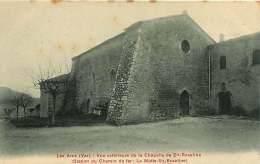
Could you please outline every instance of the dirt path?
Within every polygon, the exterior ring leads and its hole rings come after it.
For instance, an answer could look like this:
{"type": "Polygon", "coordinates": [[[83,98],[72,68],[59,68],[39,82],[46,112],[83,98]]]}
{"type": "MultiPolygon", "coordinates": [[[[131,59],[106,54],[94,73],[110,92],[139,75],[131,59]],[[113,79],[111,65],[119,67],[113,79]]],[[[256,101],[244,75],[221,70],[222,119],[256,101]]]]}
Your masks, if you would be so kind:
{"type": "Polygon", "coordinates": [[[84,126],[70,127],[41,128],[19,129],[12,127],[8,127],[1,120],[1,133],[0,140],[1,154],[19,155],[32,154],[48,154],[65,152],[83,152],[124,151],[186,151],[198,151],[202,152],[207,151],[217,152],[222,151],[229,152],[260,151],[260,121],[245,120],[236,118],[224,117],[207,118],[197,117],[184,117],[184,118],[159,122],[125,126],[119,127],[109,125],[105,125],[85,127],[84,126]]]}

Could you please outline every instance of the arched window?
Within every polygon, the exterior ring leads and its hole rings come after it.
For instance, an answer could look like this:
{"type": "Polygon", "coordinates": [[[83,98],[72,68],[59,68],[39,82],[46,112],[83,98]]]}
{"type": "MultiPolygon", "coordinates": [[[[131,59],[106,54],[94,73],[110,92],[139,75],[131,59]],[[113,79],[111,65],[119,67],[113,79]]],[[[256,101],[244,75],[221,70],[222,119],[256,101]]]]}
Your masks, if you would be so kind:
{"type": "Polygon", "coordinates": [[[184,53],[188,53],[190,50],[190,45],[188,41],[187,40],[183,40],[181,44],[181,48],[184,53]]]}

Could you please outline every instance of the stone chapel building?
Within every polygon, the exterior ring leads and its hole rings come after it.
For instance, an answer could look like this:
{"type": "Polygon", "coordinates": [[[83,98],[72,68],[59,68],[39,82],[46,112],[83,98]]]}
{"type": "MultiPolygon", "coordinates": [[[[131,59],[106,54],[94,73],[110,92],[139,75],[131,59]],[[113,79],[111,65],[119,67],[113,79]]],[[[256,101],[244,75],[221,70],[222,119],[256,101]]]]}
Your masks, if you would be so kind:
{"type": "MultiPolygon", "coordinates": [[[[57,111],[69,111],[78,110],[85,114],[95,113],[95,111],[101,107],[106,109],[105,115],[108,121],[117,124],[125,124],[158,120],[176,118],[187,115],[193,115],[213,112],[219,114],[229,114],[234,107],[241,108],[249,113],[260,108],[260,33],[258,33],[216,43],[188,14],[184,13],[180,15],[153,19],[146,21],[140,21],[127,28],[124,32],[77,56],[72,59],[72,68],[70,73],[57,77],[57,80],[68,79],[70,82],[69,86],[63,94],[60,94],[57,100],[57,111]]],[[[52,106],[49,95],[41,91],[41,116],[46,118],[52,106]]]]}

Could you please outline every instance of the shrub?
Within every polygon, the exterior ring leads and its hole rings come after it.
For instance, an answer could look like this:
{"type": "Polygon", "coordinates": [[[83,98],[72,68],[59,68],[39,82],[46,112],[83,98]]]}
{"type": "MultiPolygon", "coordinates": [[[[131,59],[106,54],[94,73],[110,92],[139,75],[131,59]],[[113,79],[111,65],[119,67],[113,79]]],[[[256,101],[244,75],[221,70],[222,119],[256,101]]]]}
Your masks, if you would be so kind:
{"type": "Polygon", "coordinates": [[[14,119],[11,119],[10,122],[12,124],[16,127],[20,127],[24,128],[29,127],[44,127],[48,125],[48,118],[33,117],[29,117],[27,118],[23,118],[18,120],[14,119]]]}

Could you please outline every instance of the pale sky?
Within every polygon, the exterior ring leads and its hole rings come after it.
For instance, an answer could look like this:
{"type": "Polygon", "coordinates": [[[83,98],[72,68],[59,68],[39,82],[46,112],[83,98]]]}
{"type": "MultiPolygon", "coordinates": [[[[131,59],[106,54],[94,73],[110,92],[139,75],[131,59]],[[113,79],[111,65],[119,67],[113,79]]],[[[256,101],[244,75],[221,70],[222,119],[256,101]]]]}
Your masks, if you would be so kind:
{"type": "Polygon", "coordinates": [[[220,33],[224,34],[226,39],[228,39],[260,31],[260,4],[249,2],[234,2],[224,3],[194,2],[176,3],[170,2],[154,3],[142,2],[128,3],[122,2],[118,3],[114,2],[63,2],[54,4],[49,2],[0,2],[0,63],[0,86],[5,86],[16,90],[29,92],[35,96],[39,96],[39,92],[32,88],[31,79],[28,74],[37,68],[37,65],[46,65],[50,60],[55,64],[71,63],[70,59],[91,48],[105,40],[122,32],[125,28],[138,21],[172,15],[181,14],[183,10],[187,10],[188,14],[213,38],[217,41],[220,33]]]}

